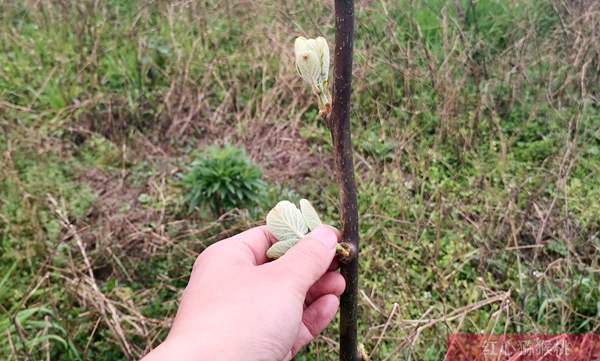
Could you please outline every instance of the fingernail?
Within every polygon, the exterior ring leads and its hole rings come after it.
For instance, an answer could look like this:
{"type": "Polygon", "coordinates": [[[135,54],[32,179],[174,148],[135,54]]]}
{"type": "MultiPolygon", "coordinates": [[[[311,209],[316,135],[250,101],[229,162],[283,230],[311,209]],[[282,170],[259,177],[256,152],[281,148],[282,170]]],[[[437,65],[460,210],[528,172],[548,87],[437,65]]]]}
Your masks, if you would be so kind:
{"type": "Polygon", "coordinates": [[[317,239],[327,248],[334,248],[337,243],[337,236],[335,232],[328,227],[322,226],[311,232],[311,237],[317,239]]]}

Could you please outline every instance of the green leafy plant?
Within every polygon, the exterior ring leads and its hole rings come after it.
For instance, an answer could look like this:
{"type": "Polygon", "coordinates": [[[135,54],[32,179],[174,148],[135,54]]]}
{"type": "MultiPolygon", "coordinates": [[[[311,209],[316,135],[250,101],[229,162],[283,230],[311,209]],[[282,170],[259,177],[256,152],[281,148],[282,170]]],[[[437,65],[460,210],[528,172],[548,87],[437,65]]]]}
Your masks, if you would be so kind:
{"type": "Polygon", "coordinates": [[[188,172],[183,177],[183,182],[188,191],[186,199],[190,212],[201,205],[208,205],[212,212],[217,215],[221,215],[227,211],[236,208],[248,208],[257,204],[264,193],[266,186],[262,178],[262,172],[250,159],[244,151],[231,145],[222,147],[211,147],[199,157],[192,162],[188,172]]]}
{"type": "Polygon", "coordinates": [[[69,339],[65,337],[67,333],[65,329],[55,320],[55,314],[51,309],[44,307],[32,307],[18,312],[12,317],[4,316],[0,317],[0,331],[5,337],[0,342],[0,352],[5,355],[9,355],[13,352],[25,353],[31,357],[35,357],[39,351],[45,349],[40,346],[52,344],[70,357],[70,359],[81,360],[79,353],[69,339]]]}

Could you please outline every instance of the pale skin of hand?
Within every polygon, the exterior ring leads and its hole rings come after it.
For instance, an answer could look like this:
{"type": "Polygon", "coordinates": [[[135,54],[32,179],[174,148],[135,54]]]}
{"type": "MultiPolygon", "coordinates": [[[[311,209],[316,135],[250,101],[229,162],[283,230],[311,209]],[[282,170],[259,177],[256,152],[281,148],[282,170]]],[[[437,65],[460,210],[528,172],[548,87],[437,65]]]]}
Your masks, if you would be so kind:
{"type": "Polygon", "coordinates": [[[145,357],[143,361],[177,360],[182,361],[210,360],[221,361],[245,360],[252,361],[289,361],[304,346],[320,334],[334,317],[339,306],[339,298],[345,287],[344,278],[335,269],[335,246],[339,239],[339,233],[333,227],[323,226],[310,233],[277,261],[267,262],[266,251],[276,241],[266,226],[254,228],[214,244],[207,248],[196,260],[188,285],[185,290],[178,311],[167,339],[145,357]]]}

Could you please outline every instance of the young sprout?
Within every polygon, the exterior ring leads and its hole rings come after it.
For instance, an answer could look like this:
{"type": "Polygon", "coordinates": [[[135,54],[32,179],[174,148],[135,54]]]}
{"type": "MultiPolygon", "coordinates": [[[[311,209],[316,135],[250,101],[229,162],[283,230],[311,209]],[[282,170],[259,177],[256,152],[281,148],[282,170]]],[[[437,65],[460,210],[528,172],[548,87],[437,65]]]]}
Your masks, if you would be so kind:
{"type": "Polygon", "coordinates": [[[328,114],[331,110],[331,97],[328,85],[330,58],[329,48],[326,40],[322,36],[315,39],[307,39],[303,37],[298,37],[295,41],[295,58],[297,71],[304,81],[310,85],[313,92],[318,98],[319,109],[322,116],[328,114]]]}
{"type": "MultiPolygon", "coordinates": [[[[287,200],[281,201],[267,214],[266,221],[267,226],[277,240],[266,252],[268,259],[273,260],[283,256],[290,248],[303,239],[308,232],[316,229],[323,224],[318,214],[310,202],[305,199],[300,199],[300,210],[294,204],[287,200]]],[[[349,263],[356,255],[356,250],[352,245],[346,242],[337,243],[336,250],[336,254],[341,263],[349,263]]]]}

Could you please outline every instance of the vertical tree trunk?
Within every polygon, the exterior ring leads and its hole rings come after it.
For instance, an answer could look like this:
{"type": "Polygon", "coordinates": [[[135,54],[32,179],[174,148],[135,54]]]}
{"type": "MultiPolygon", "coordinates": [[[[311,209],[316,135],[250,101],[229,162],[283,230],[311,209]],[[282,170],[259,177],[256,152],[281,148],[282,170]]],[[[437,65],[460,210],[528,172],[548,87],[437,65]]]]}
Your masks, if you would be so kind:
{"type": "Polygon", "coordinates": [[[333,106],[329,121],[330,129],[332,134],[336,176],[339,187],[340,210],[342,223],[343,241],[350,243],[354,249],[355,255],[351,261],[341,266],[341,272],[346,281],[346,289],[340,300],[341,311],[340,332],[340,361],[357,361],[357,302],[358,280],[358,249],[359,235],[357,201],[353,162],[353,156],[351,136],[350,105],[352,73],[354,6],[353,0],[335,0],[335,17],[336,29],[334,59],[333,106]]]}

